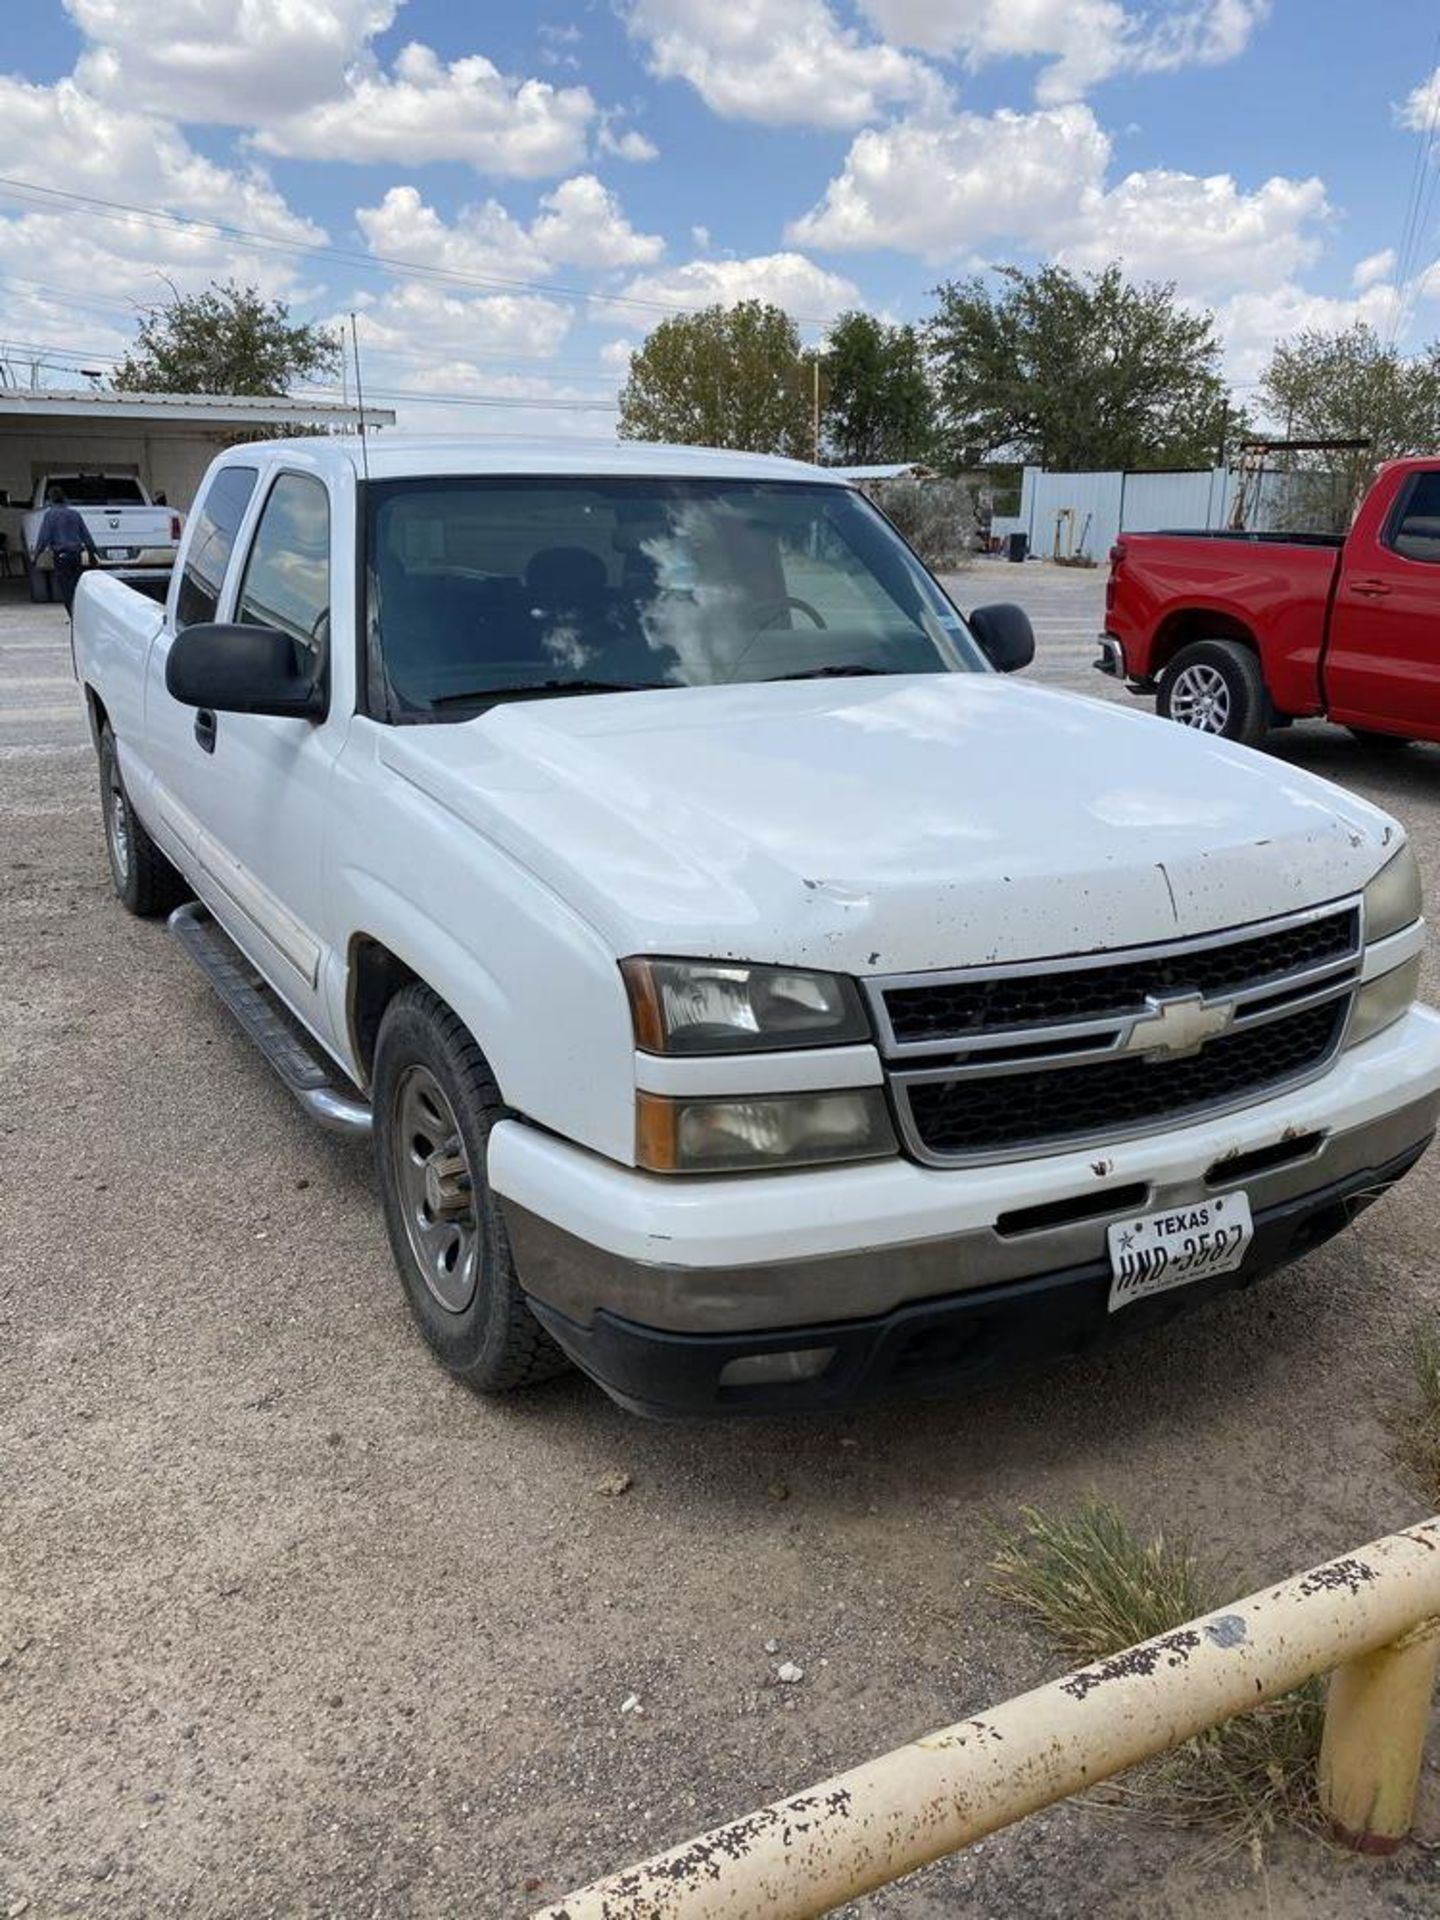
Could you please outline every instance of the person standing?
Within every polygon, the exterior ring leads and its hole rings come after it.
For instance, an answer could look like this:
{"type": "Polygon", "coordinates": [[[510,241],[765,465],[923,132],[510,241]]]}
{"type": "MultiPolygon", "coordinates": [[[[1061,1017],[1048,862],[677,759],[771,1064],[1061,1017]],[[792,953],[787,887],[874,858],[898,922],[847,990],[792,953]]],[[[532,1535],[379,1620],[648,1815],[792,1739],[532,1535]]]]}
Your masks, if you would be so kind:
{"type": "Polygon", "coordinates": [[[92,564],[98,564],[99,556],[91,534],[81,514],[67,504],[61,487],[52,486],[47,493],[47,508],[40,525],[35,551],[37,557],[48,548],[53,553],[55,585],[67,613],[73,613],[74,594],[82,569],[84,556],[88,553],[92,564]]]}

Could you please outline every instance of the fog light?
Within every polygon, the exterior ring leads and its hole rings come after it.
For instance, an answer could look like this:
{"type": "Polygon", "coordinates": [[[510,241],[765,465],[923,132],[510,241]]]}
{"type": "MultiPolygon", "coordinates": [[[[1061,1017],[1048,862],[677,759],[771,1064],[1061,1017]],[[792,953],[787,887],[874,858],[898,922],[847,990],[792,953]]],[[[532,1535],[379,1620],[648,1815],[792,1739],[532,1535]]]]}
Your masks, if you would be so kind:
{"type": "Polygon", "coordinates": [[[744,1356],[731,1361],[721,1370],[718,1383],[720,1387],[800,1382],[821,1375],[833,1359],[836,1349],[832,1347],[785,1350],[744,1356]]]}
{"type": "Polygon", "coordinates": [[[1346,1037],[1346,1045],[1354,1047],[1377,1035],[1408,1012],[1419,992],[1421,957],[1417,954],[1397,967],[1365,983],[1356,996],[1346,1037]]]}

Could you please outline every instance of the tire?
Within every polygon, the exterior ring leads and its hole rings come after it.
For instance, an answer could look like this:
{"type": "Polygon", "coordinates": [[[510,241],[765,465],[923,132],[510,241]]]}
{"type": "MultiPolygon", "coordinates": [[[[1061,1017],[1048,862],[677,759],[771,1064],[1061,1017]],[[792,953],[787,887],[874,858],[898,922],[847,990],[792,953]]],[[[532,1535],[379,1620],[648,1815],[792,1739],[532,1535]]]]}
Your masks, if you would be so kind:
{"type": "Polygon", "coordinates": [[[30,597],[32,603],[41,604],[50,603],[53,598],[53,573],[44,571],[27,561],[25,568],[30,597]]]}
{"type": "Polygon", "coordinates": [[[1177,653],[1161,675],[1156,708],[1161,716],[1200,731],[1253,747],[1261,741],[1271,721],[1269,703],[1258,659],[1251,649],[1238,642],[1217,639],[1194,642],[1177,653]]]}
{"type": "Polygon", "coordinates": [[[570,1364],[530,1312],[518,1282],[500,1209],[484,1178],[489,1131],[506,1110],[484,1056],[454,1012],[429,989],[416,983],[395,995],[382,1018],[375,1051],[372,1093],[376,1166],[391,1249],[413,1315],[431,1351],[454,1376],[479,1394],[499,1394],[526,1387],[565,1369],[570,1364]]]}
{"type": "Polygon", "coordinates": [[[139,821],[125,791],[112,731],[107,723],[101,730],[98,749],[101,802],[106,846],[116,896],[134,916],[147,918],[167,913],[191,897],[191,890],[139,821]]]}
{"type": "Polygon", "coordinates": [[[1346,728],[1357,742],[1368,748],[1372,748],[1384,751],[1396,751],[1405,749],[1414,744],[1413,738],[1351,726],[1346,728]]]}

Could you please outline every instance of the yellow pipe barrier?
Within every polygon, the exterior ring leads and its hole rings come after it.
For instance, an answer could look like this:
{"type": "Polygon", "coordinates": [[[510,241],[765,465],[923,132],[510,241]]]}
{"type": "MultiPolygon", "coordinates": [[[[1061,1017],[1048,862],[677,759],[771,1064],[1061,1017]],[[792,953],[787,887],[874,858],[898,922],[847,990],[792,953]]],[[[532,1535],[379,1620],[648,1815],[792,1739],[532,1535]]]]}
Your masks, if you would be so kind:
{"type": "Polygon", "coordinates": [[[1335,1670],[1321,1773],[1322,1801],[1344,1840],[1374,1852],[1397,1843],[1409,1826],[1433,1679],[1435,1642],[1421,1630],[1440,1621],[1440,1520],[1438,1516],[1010,1701],[984,1714],[930,1735],[572,1894],[536,1916],[536,1920],[808,1920],[1173,1747],[1320,1674],[1335,1670]]]}

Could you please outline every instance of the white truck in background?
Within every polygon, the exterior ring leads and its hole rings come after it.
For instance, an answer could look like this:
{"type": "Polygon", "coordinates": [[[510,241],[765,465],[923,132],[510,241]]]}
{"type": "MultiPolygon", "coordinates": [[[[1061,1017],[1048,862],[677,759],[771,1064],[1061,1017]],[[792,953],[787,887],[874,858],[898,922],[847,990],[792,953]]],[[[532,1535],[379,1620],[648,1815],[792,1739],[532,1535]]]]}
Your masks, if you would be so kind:
{"type": "MultiPolygon", "coordinates": [[[[1018,1362],[1075,1354],[1270,1272],[1338,1231],[1424,1154],[1440,1102],[1440,1016],[1415,1004],[1424,934],[1417,863],[1397,822],[1352,794],[1229,743],[1004,677],[1034,652],[1028,620],[1013,606],[960,612],[879,513],[823,469],[738,452],[394,438],[245,445],[211,466],[163,608],[92,572],[75,599],[75,656],[96,746],[112,879],[131,912],[162,913],[271,1065],[314,1118],[372,1139],[391,1248],[415,1321],[441,1363],[478,1391],[525,1386],[569,1356],[624,1405],[653,1414],[780,1411],[981,1381],[1018,1362]]],[[[368,1311],[357,1286],[336,1294],[335,1315],[368,1311]]]]}
{"type": "Polygon", "coordinates": [[[32,601],[43,602],[53,598],[53,575],[35,564],[40,530],[52,488],[59,490],[67,504],[80,513],[95,543],[101,568],[151,592],[164,586],[175,561],[183,529],[183,516],[163,502],[155,502],[136,474],[59,468],[35,480],[29,505],[21,520],[22,557],[32,601]]]}

